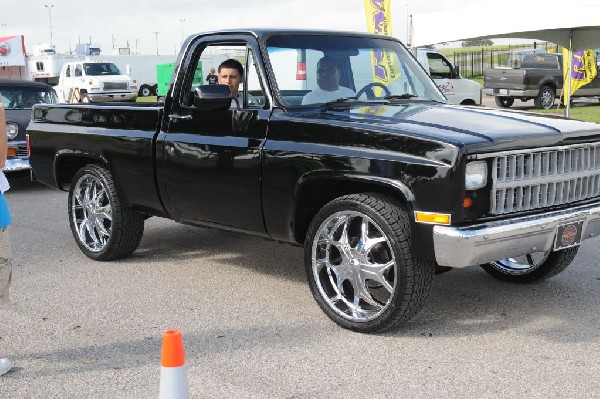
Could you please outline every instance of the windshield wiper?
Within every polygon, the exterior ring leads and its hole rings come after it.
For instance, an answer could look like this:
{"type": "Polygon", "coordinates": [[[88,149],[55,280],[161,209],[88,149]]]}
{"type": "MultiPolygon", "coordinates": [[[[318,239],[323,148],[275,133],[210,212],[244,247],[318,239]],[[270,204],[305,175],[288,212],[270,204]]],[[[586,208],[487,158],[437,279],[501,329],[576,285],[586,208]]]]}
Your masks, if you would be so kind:
{"type": "Polygon", "coordinates": [[[339,103],[343,103],[350,102],[358,100],[358,97],[354,96],[355,97],[345,97],[339,98],[335,100],[330,101],[325,103],[325,105],[330,105],[339,103]]]}
{"type": "Polygon", "coordinates": [[[384,99],[389,100],[393,100],[408,99],[416,97],[419,97],[415,94],[409,93],[408,92],[400,95],[389,95],[384,97],[384,99]]]}

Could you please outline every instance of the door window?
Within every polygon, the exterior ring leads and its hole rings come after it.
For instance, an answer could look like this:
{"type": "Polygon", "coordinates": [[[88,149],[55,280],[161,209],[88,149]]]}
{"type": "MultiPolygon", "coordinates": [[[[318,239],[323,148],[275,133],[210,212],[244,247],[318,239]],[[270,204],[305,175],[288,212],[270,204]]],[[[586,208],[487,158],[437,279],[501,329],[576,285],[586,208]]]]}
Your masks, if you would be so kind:
{"type": "Polygon", "coordinates": [[[182,100],[183,105],[191,105],[190,96],[197,86],[208,84],[207,77],[213,67],[218,77],[218,84],[229,84],[233,93],[237,87],[241,107],[262,108],[266,102],[263,87],[258,72],[258,66],[252,52],[245,45],[235,44],[214,44],[203,48],[196,58],[193,76],[190,72],[185,81],[182,100]],[[240,74],[235,70],[237,65],[241,66],[243,74],[236,81],[235,76],[240,74]],[[234,76],[229,76],[225,74],[224,70],[232,70],[234,76]],[[223,68],[219,72],[219,67],[224,63],[231,68],[223,68]]]}

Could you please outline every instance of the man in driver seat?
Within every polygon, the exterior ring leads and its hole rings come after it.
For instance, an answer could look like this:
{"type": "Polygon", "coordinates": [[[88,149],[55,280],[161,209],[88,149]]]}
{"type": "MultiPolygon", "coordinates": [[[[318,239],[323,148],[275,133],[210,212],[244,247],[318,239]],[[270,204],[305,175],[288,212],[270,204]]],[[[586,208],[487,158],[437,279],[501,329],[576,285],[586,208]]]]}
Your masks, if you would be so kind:
{"type": "Polygon", "coordinates": [[[336,100],[340,98],[356,96],[355,95],[354,91],[346,87],[339,86],[341,71],[335,59],[331,57],[326,56],[321,58],[317,64],[317,83],[319,87],[305,95],[302,100],[302,105],[320,103],[324,103],[336,100]]]}

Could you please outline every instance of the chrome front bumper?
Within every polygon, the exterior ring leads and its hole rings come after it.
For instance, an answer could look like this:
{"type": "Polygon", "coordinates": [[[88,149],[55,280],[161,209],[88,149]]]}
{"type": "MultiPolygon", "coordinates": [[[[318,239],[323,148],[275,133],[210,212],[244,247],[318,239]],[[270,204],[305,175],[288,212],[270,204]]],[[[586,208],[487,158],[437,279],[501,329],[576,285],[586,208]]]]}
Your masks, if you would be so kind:
{"type": "Polygon", "coordinates": [[[5,166],[2,170],[4,171],[2,172],[13,172],[26,170],[30,170],[31,168],[28,159],[24,159],[14,158],[12,159],[8,159],[5,164],[5,166]]]}
{"type": "Polygon", "coordinates": [[[88,92],[87,94],[91,101],[96,102],[101,102],[122,101],[135,101],[138,95],[137,92],[114,92],[92,93],[88,92]]]}
{"type": "Polygon", "coordinates": [[[550,212],[543,215],[534,215],[507,219],[463,227],[435,226],[433,230],[434,247],[436,260],[439,265],[459,268],[537,252],[543,252],[553,249],[555,237],[559,226],[570,222],[583,221],[582,230],[582,241],[600,235],[600,205],[596,203],[560,211],[550,212]]]}

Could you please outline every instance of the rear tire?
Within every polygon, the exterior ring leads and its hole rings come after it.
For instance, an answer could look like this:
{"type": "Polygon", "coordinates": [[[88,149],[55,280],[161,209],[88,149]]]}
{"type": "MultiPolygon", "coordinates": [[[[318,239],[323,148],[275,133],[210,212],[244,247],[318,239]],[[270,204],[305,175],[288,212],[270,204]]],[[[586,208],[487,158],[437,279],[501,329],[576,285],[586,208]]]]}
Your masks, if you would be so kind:
{"type": "Polygon", "coordinates": [[[487,273],[500,280],[513,283],[526,284],[549,278],[554,276],[565,270],[574,259],[578,251],[578,247],[573,247],[561,250],[536,253],[514,258],[508,258],[482,265],[481,266],[487,273]]]}
{"type": "Polygon", "coordinates": [[[514,99],[509,97],[505,97],[495,96],[495,102],[498,107],[507,108],[511,107],[513,105],[514,101],[514,99]]]}
{"type": "Polygon", "coordinates": [[[94,260],[105,261],[127,257],[137,249],[143,235],[144,227],[144,217],[141,213],[122,207],[110,172],[105,167],[98,165],[86,165],[77,171],[74,177],[69,191],[68,204],[68,209],[71,231],[79,247],[85,255],[94,260]]]}
{"type": "Polygon", "coordinates": [[[554,106],[555,98],[555,91],[551,86],[546,85],[541,88],[537,96],[534,100],[534,104],[536,108],[541,109],[550,109],[554,106]]]}
{"type": "Polygon", "coordinates": [[[408,214],[398,202],[389,197],[374,193],[347,195],[334,200],[323,207],[314,218],[309,228],[305,244],[304,257],[308,283],[314,298],[326,315],[337,324],[351,330],[365,333],[386,331],[411,318],[421,310],[429,295],[436,264],[418,260],[413,257],[408,214]]]}

